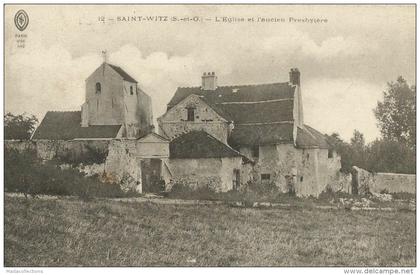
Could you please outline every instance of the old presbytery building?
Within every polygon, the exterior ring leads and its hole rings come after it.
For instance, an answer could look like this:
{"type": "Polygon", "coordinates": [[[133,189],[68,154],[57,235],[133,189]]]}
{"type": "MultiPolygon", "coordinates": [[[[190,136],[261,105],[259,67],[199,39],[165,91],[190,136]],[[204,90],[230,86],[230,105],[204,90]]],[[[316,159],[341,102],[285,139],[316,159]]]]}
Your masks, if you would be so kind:
{"type": "Polygon", "coordinates": [[[304,124],[299,70],[291,69],[288,82],[256,85],[218,86],[215,73],[203,73],[201,87],[178,88],[167,107],[167,112],[158,119],[158,134],[154,133],[150,97],[138,87],[136,80],[119,67],[104,62],[86,79],[86,99],[80,111],[70,112],[48,112],[31,138],[37,145],[38,153],[49,158],[76,152],[83,154],[92,150],[92,146],[107,152],[104,163],[81,167],[90,174],[101,172],[106,180],[120,181],[129,177],[140,192],[154,190],[153,185],[164,182],[164,189],[169,190],[175,184],[186,184],[191,186],[207,185],[219,192],[242,188],[249,182],[274,183],[285,192],[292,191],[299,195],[318,195],[337,177],[340,166],[340,159],[329,147],[323,134],[304,124]]]}
{"type": "MultiPolygon", "coordinates": [[[[178,88],[168,105],[166,114],[158,118],[158,130],[161,135],[178,143],[189,143],[189,137],[203,131],[226,146],[226,150],[230,149],[240,153],[244,158],[241,166],[233,167],[234,171],[223,171],[233,175],[232,182],[236,184],[243,184],[250,181],[263,183],[273,182],[285,192],[295,192],[299,195],[318,195],[325,189],[328,184],[337,179],[341,166],[339,157],[330,149],[324,135],[304,123],[303,106],[300,82],[300,73],[298,69],[292,69],[289,74],[289,82],[253,85],[218,86],[216,73],[203,73],[201,87],[192,87],[178,88]]],[[[191,153],[184,165],[185,171],[199,175],[203,169],[196,163],[196,159],[208,159],[208,155],[191,153]]],[[[204,142],[193,146],[206,147],[204,142]]],[[[212,169],[211,162],[206,169],[212,169]]]]}

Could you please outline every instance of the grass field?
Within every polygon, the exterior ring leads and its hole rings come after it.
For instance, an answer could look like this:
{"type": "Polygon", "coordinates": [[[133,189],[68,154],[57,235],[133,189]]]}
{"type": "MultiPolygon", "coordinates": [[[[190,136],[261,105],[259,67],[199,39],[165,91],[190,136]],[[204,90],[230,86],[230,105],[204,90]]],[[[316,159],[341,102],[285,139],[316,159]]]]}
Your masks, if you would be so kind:
{"type": "Polygon", "coordinates": [[[163,205],[151,203],[118,202],[106,200],[84,201],[76,199],[42,200],[5,196],[5,266],[12,266],[415,266],[415,212],[401,211],[390,212],[382,211],[364,211],[324,210],[307,208],[285,209],[254,209],[234,208],[223,205],[216,206],[194,205],[163,205]]]}

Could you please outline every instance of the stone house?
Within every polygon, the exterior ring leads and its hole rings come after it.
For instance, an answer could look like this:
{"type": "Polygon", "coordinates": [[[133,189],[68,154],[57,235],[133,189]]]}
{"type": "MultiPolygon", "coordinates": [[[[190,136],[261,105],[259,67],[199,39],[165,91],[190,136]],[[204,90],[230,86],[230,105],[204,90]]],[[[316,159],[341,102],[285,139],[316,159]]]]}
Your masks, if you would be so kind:
{"type": "MultiPolygon", "coordinates": [[[[324,135],[308,125],[304,124],[303,107],[300,80],[300,73],[298,69],[291,69],[288,82],[252,85],[218,86],[216,73],[204,73],[202,77],[202,85],[198,87],[184,87],[178,88],[167,106],[167,112],[158,119],[158,128],[159,134],[170,140],[174,141],[191,131],[204,131],[214,138],[218,140],[252,161],[253,165],[252,171],[239,178],[241,184],[245,184],[251,177],[253,181],[264,183],[274,183],[285,192],[293,192],[302,196],[312,195],[317,196],[331,183],[339,176],[339,171],[341,167],[340,158],[329,146],[324,135]]],[[[195,165],[191,158],[191,162],[180,167],[185,173],[195,165]]]]}
{"type": "Polygon", "coordinates": [[[172,177],[170,183],[167,187],[167,191],[175,184],[181,184],[190,186],[194,189],[201,186],[206,185],[213,190],[223,192],[240,188],[240,179],[245,176],[243,172],[251,170],[252,161],[237,151],[208,133],[204,131],[198,131],[192,130],[187,133],[173,139],[170,143],[170,160],[169,165],[172,172],[172,177]]]}

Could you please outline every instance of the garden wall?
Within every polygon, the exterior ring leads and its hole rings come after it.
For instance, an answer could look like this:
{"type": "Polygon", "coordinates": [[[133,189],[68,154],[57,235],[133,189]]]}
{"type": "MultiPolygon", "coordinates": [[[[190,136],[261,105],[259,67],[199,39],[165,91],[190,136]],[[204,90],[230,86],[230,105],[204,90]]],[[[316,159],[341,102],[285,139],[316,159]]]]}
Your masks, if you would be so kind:
{"type": "Polygon", "coordinates": [[[17,141],[7,140],[5,143],[5,149],[15,149],[21,152],[24,150],[31,150],[36,152],[38,157],[45,161],[53,160],[58,162],[63,168],[70,165],[76,167],[81,171],[89,175],[99,175],[101,180],[105,182],[121,184],[124,189],[133,189],[141,193],[141,171],[138,158],[134,156],[135,145],[119,140],[75,140],[67,141],[57,140],[17,141]]]}
{"type": "Polygon", "coordinates": [[[358,193],[362,194],[369,190],[372,193],[378,193],[382,192],[393,193],[410,193],[414,194],[416,190],[416,174],[407,174],[385,173],[372,173],[360,168],[353,166],[353,182],[357,185],[358,193]]]}

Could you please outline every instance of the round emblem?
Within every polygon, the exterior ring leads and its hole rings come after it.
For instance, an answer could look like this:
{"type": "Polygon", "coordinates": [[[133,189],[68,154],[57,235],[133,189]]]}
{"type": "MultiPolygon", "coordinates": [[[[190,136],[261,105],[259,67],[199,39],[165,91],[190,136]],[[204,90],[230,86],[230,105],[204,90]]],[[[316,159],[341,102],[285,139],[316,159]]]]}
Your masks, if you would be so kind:
{"type": "Polygon", "coordinates": [[[18,30],[23,31],[25,30],[28,25],[29,21],[29,18],[27,13],[23,10],[19,10],[16,14],[14,18],[14,23],[18,30]]]}

